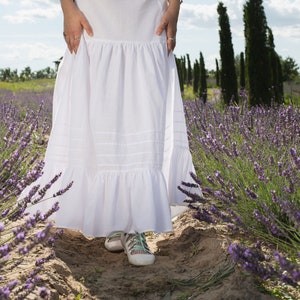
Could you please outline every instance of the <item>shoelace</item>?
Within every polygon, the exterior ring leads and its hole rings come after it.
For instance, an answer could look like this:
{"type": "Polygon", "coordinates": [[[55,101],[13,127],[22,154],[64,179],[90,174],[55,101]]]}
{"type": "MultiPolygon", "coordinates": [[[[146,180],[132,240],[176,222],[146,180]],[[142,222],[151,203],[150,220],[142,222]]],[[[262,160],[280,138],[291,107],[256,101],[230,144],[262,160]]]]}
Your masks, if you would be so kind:
{"type": "Polygon", "coordinates": [[[146,254],[152,254],[149,249],[146,240],[145,235],[142,233],[138,233],[134,234],[129,234],[126,240],[128,241],[128,249],[130,253],[136,251],[144,252],[146,254]]]}

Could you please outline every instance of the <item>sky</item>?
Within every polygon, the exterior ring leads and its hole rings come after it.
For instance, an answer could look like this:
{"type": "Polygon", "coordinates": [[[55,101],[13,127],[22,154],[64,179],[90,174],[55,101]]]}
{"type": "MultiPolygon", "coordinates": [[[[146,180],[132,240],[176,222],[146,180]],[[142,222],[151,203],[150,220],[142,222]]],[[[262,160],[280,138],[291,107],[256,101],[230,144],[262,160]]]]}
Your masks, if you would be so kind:
{"type": "MultiPolygon", "coordinates": [[[[59,0],[0,0],[0,68],[8,68],[21,70],[28,66],[34,71],[49,67],[54,67],[54,61],[63,56],[66,48],[62,34],[63,18],[59,0]]],[[[180,13],[177,36],[177,45],[174,52],[178,57],[188,53],[193,61],[199,57],[200,52],[202,52],[207,70],[215,69],[215,58],[219,59],[219,30],[217,9],[218,1],[202,0],[184,0],[180,13]]],[[[300,67],[300,0],[264,0],[264,6],[268,24],[273,33],[277,53],[283,58],[292,57],[300,67]]],[[[244,50],[243,7],[246,1],[238,0],[222,0],[227,9],[231,25],[232,39],[235,55],[244,50]]]]}

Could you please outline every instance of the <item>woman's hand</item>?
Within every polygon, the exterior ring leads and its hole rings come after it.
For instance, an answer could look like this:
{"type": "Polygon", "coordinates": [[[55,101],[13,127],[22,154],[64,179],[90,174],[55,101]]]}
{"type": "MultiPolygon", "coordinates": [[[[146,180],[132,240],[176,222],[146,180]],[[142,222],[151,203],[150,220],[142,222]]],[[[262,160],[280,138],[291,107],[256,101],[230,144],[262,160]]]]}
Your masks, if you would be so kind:
{"type": "Polygon", "coordinates": [[[161,35],[163,31],[166,31],[168,53],[169,53],[174,50],[174,49],[176,45],[176,39],[177,25],[180,7],[180,1],[178,0],[169,0],[169,5],[167,9],[163,15],[159,26],[157,29],[156,34],[161,35]]]}
{"type": "Polygon", "coordinates": [[[61,3],[64,16],[64,30],[63,34],[69,50],[72,53],[77,53],[82,33],[83,29],[91,36],[93,35],[93,31],[88,21],[82,12],[78,8],[76,4],[71,0],[61,0],[61,3]]]}

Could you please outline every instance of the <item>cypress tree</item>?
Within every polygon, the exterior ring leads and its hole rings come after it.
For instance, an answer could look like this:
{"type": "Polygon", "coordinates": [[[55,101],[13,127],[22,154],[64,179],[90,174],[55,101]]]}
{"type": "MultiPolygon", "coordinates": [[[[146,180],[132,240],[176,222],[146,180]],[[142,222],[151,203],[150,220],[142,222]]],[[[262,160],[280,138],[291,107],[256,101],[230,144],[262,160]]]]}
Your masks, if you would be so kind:
{"type": "Polygon", "coordinates": [[[183,82],[186,83],[187,83],[187,73],[186,60],[186,56],[183,56],[182,58],[182,62],[183,66],[182,64],[183,72],[183,82]]]}
{"type": "Polygon", "coordinates": [[[278,54],[276,53],[275,48],[274,39],[272,31],[269,27],[267,30],[268,35],[267,36],[267,45],[269,50],[269,54],[270,74],[271,72],[270,77],[271,89],[272,99],[277,103],[282,103],[283,101],[283,88],[282,71],[280,59],[278,54]]]}
{"type": "Polygon", "coordinates": [[[194,69],[193,67],[194,71],[193,84],[193,91],[196,96],[196,98],[199,94],[199,90],[200,76],[200,68],[198,60],[196,58],[196,61],[194,63],[194,69]]]}
{"type": "Polygon", "coordinates": [[[237,83],[237,78],[235,66],[234,53],[231,34],[229,18],[227,13],[227,9],[222,2],[219,2],[217,9],[219,16],[219,24],[220,28],[219,32],[220,42],[221,69],[221,86],[224,103],[227,105],[232,101],[238,102],[237,83]]]}
{"type": "Polygon", "coordinates": [[[283,103],[284,101],[284,88],[283,71],[281,58],[277,53],[277,58],[278,76],[278,85],[279,97],[280,97],[278,102],[283,103]]]}
{"type": "Polygon", "coordinates": [[[207,100],[207,76],[206,72],[204,59],[201,51],[200,54],[200,98],[205,104],[207,100]]]}
{"type": "Polygon", "coordinates": [[[244,54],[242,51],[240,54],[240,88],[241,90],[245,89],[246,82],[245,75],[245,65],[244,54]]]}
{"type": "Polygon", "coordinates": [[[192,70],[190,58],[189,54],[186,54],[187,62],[187,85],[191,85],[192,81],[192,70]]]}
{"type": "Polygon", "coordinates": [[[244,31],[246,43],[246,71],[247,87],[249,95],[249,103],[251,106],[264,104],[265,105],[271,105],[270,79],[270,75],[269,53],[267,45],[267,23],[262,0],[248,0],[244,6],[244,23],[245,31],[244,31]]]}
{"type": "Polygon", "coordinates": [[[182,58],[183,57],[179,58],[175,57],[176,64],[177,68],[179,83],[181,92],[183,93],[184,91],[184,74],[185,70],[184,66],[184,62],[182,58]]]}
{"type": "Polygon", "coordinates": [[[218,61],[219,60],[215,59],[216,65],[216,72],[215,77],[216,75],[216,84],[218,88],[220,85],[220,75],[219,77],[220,73],[218,61]]]}

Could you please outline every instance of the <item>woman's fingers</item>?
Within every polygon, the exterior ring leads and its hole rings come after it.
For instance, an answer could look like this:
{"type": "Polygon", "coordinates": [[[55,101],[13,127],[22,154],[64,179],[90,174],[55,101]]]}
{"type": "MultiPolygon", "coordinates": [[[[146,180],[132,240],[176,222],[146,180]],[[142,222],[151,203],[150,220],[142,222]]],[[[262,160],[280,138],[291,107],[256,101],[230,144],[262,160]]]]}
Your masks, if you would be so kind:
{"type": "Polygon", "coordinates": [[[73,53],[77,53],[77,51],[79,46],[81,35],[81,34],[79,35],[75,35],[71,38],[71,42],[70,42],[72,50],[75,52],[73,53]]]}
{"type": "Polygon", "coordinates": [[[84,30],[86,31],[88,35],[92,36],[93,35],[93,31],[88,21],[82,12],[78,12],[74,17],[74,15],[70,18],[65,18],[65,30],[63,34],[69,50],[72,53],[77,53],[78,48],[80,43],[80,40],[82,35],[82,31],[84,30]]]}
{"type": "Polygon", "coordinates": [[[169,52],[174,51],[176,44],[176,38],[175,36],[173,37],[168,37],[167,39],[167,43],[168,53],[171,53],[169,52]]]}
{"type": "Polygon", "coordinates": [[[85,30],[89,36],[93,36],[93,30],[91,26],[88,21],[84,15],[82,15],[83,19],[82,17],[81,25],[84,31],[85,30]]]}
{"type": "Polygon", "coordinates": [[[69,33],[64,32],[64,37],[67,44],[68,48],[71,53],[77,53],[77,52],[79,45],[81,37],[81,31],[76,33],[69,33]]]}
{"type": "Polygon", "coordinates": [[[176,27],[172,26],[171,24],[164,21],[159,26],[156,32],[159,36],[164,31],[166,31],[167,41],[167,45],[168,53],[169,53],[174,50],[174,49],[176,45],[176,27]]]}
{"type": "Polygon", "coordinates": [[[170,22],[167,26],[166,30],[167,40],[168,51],[169,53],[174,50],[174,49],[176,45],[176,34],[177,30],[176,25],[178,23],[174,22],[170,22]]]}
{"type": "Polygon", "coordinates": [[[164,31],[166,32],[167,40],[167,45],[168,53],[169,53],[174,50],[174,49],[176,45],[176,41],[177,23],[177,18],[176,18],[169,14],[165,13],[165,14],[162,18],[160,24],[157,29],[156,32],[157,35],[161,35],[164,31]]]}
{"type": "Polygon", "coordinates": [[[162,19],[160,24],[157,29],[156,32],[157,35],[161,35],[164,30],[165,32],[166,26],[167,28],[168,22],[166,20],[162,19]]]}

